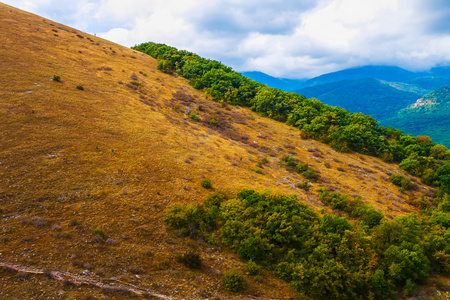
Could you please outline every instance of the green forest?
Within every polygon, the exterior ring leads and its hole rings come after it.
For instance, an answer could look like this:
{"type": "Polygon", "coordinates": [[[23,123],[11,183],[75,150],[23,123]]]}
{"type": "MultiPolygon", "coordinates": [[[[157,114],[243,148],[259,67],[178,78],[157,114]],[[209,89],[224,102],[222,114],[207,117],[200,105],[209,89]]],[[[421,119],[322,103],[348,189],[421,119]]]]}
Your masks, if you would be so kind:
{"type": "Polygon", "coordinates": [[[319,215],[310,207],[299,202],[295,195],[287,196],[273,194],[270,190],[260,193],[250,190],[243,190],[231,199],[227,200],[223,191],[212,194],[201,204],[175,204],[167,210],[165,222],[182,235],[195,239],[201,239],[215,245],[219,241],[232,250],[254,270],[256,265],[276,274],[280,278],[289,282],[294,289],[314,299],[386,299],[395,297],[398,293],[398,288],[402,288],[403,296],[409,296],[416,285],[424,284],[431,272],[446,273],[450,272],[450,200],[448,196],[436,199],[432,206],[425,206],[420,215],[414,213],[391,220],[386,219],[381,212],[348,197],[322,189],[320,195],[323,203],[341,211],[343,216],[329,214],[319,215]]]}

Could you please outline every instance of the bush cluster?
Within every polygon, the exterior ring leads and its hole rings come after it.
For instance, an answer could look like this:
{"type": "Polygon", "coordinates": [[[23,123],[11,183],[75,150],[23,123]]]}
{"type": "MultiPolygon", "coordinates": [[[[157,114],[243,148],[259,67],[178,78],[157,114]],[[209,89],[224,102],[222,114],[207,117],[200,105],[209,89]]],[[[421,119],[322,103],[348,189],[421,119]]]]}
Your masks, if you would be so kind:
{"type": "Polygon", "coordinates": [[[201,181],[201,186],[206,189],[210,189],[212,188],[212,184],[210,179],[205,179],[201,181]]]}
{"type": "Polygon", "coordinates": [[[189,252],[178,257],[178,261],[187,267],[191,269],[200,269],[202,265],[202,263],[199,253],[189,252]]]}
{"type": "Polygon", "coordinates": [[[348,199],[348,195],[342,195],[337,192],[330,193],[327,188],[319,188],[318,190],[321,201],[325,204],[330,206],[332,209],[336,209],[347,213],[349,217],[355,217],[359,219],[361,224],[369,226],[371,228],[380,224],[381,220],[385,217],[381,210],[376,210],[372,207],[368,205],[364,205],[359,199],[353,200],[348,199]]]}
{"type": "MultiPolygon", "coordinates": [[[[438,209],[449,204],[448,196],[437,198],[432,207],[426,208],[421,216],[413,214],[389,220],[384,219],[382,213],[367,205],[362,204],[360,200],[350,200],[344,195],[320,189],[321,199],[327,204],[360,221],[351,223],[348,218],[327,214],[319,216],[308,206],[299,202],[294,196],[275,195],[269,191],[260,193],[250,190],[243,190],[230,200],[226,200],[225,194],[217,193],[208,197],[202,205],[171,206],[166,214],[166,223],[177,229],[183,228],[187,233],[196,228],[198,234],[213,235],[217,229],[223,244],[238,254],[240,258],[247,261],[245,267],[248,274],[253,276],[258,274],[262,266],[290,283],[292,287],[314,299],[387,299],[394,296],[399,287],[405,287],[405,294],[409,294],[414,285],[425,283],[432,269],[436,272],[450,272],[450,216],[448,212],[438,209]]],[[[235,270],[223,277],[224,290],[237,291],[245,288],[245,280],[239,272],[235,270]]]]}
{"type": "Polygon", "coordinates": [[[222,284],[225,290],[233,292],[238,292],[243,291],[246,287],[246,282],[244,276],[239,271],[235,269],[232,269],[227,271],[224,275],[222,280],[222,284]]]}
{"type": "Polygon", "coordinates": [[[256,276],[261,274],[261,267],[251,260],[249,262],[245,264],[245,268],[248,274],[248,275],[252,276],[256,276]]]}

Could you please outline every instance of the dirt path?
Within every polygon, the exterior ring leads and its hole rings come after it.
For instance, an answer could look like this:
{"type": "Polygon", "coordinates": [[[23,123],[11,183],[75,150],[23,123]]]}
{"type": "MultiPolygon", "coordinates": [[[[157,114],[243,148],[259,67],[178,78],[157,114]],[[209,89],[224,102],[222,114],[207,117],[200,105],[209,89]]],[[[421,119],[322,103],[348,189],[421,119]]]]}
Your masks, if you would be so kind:
{"type": "Polygon", "coordinates": [[[144,288],[140,288],[132,284],[117,280],[107,279],[93,278],[83,275],[79,275],[68,272],[58,270],[54,271],[44,270],[10,263],[0,262],[0,267],[13,271],[32,274],[44,275],[55,280],[66,282],[76,285],[89,285],[113,291],[117,291],[120,293],[132,293],[143,296],[154,297],[161,299],[173,299],[172,297],[156,293],[144,288]],[[103,281],[108,281],[114,284],[110,284],[104,283],[103,281]]]}

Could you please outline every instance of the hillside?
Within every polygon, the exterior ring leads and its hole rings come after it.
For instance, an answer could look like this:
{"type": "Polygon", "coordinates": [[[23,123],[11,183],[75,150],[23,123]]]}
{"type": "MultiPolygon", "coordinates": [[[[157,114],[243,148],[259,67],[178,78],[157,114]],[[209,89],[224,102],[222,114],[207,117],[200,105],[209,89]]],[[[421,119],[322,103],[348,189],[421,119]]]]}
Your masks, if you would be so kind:
{"type": "Polygon", "coordinates": [[[419,135],[429,135],[436,142],[445,145],[450,145],[450,137],[447,129],[450,127],[450,86],[443,86],[426,95],[419,99],[413,104],[401,110],[390,118],[383,121],[383,123],[389,124],[406,132],[419,135]]]}
{"type": "Polygon", "coordinates": [[[212,193],[221,190],[231,197],[246,187],[261,192],[267,189],[286,195],[295,194],[300,203],[311,205],[317,214],[346,214],[323,204],[317,189],[321,187],[344,194],[382,211],[388,220],[420,210],[415,201],[423,195],[431,197],[435,189],[424,185],[394,164],[386,163],[375,157],[354,153],[340,153],[317,141],[301,139],[298,130],[283,123],[258,115],[247,108],[212,101],[202,91],[192,88],[184,78],[159,72],[156,60],[150,56],[0,3],[1,41],[0,106],[0,201],[2,234],[0,242],[1,297],[23,299],[57,298],[62,299],[90,299],[104,296],[173,299],[223,298],[246,299],[253,298],[290,299],[300,295],[287,283],[266,269],[259,277],[246,276],[247,288],[239,293],[227,292],[222,286],[223,275],[232,267],[245,272],[244,263],[235,252],[226,248],[220,240],[215,244],[185,237],[165,224],[165,211],[179,201],[184,205],[200,203],[212,193]],[[319,180],[311,182],[309,192],[297,186],[309,180],[281,163],[288,154],[319,173],[319,180]],[[201,269],[189,269],[176,258],[193,251],[199,254],[203,264],[201,269]],[[399,174],[411,179],[418,188],[401,192],[390,180],[391,174],[399,174]],[[210,178],[214,190],[202,188],[201,181],[210,178]]]}

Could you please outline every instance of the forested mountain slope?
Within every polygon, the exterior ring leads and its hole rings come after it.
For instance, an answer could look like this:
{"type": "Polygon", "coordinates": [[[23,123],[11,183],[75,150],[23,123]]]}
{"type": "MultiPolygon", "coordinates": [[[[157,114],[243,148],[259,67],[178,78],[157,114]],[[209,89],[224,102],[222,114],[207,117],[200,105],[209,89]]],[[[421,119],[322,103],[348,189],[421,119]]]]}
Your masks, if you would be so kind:
{"type": "Polygon", "coordinates": [[[404,128],[408,133],[427,134],[433,137],[436,142],[446,145],[450,145],[450,134],[448,130],[450,123],[450,86],[443,86],[417,100],[415,103],[401,110],[382,122],[389,124],[398,128],[404,128]]]}

